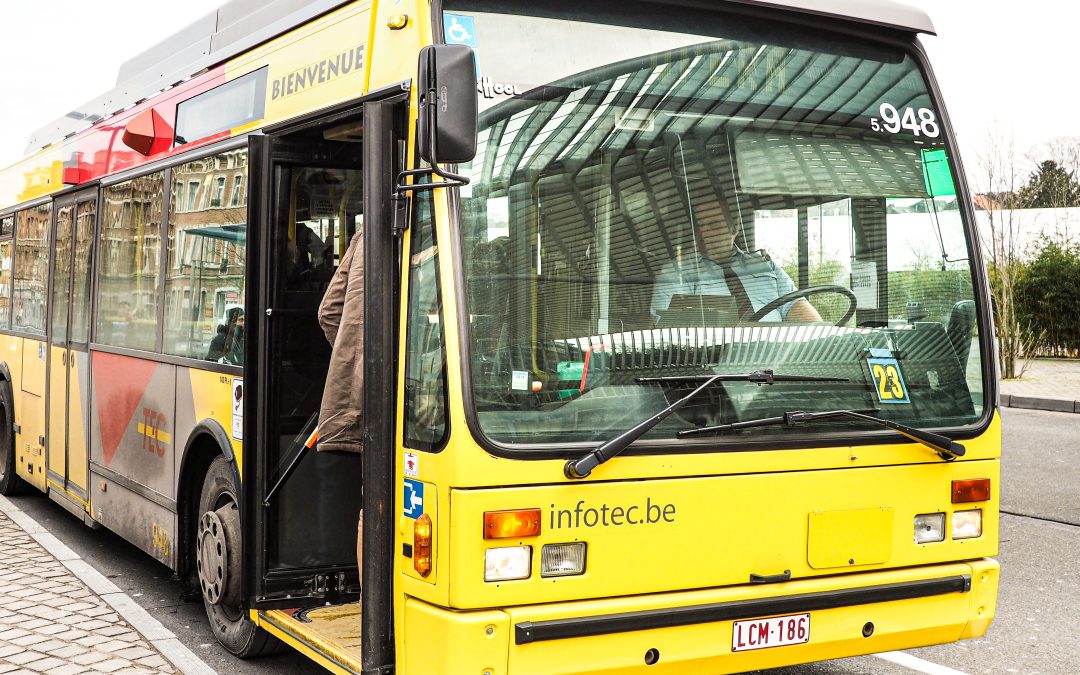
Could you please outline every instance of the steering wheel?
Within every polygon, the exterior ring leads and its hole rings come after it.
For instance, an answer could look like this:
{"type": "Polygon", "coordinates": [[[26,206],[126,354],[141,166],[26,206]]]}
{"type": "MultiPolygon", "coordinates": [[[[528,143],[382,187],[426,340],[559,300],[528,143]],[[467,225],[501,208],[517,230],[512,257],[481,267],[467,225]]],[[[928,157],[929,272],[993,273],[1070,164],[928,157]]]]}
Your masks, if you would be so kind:
{"type": "Polygon", "coordinates": [[[857,306],[857,299],[855,295],[850,289],[837,285],[819,285],[796,290],[783,295],[771,301],[745,318],[748,321],[761,321],[764,317],[786,304],[795,300],[808,298],[813,295],[825,293],[834,293],[842,295],[848,299],[849,305],[845,314],[835,325],[840,326],[845,325],[854,314],[857,306]]]}

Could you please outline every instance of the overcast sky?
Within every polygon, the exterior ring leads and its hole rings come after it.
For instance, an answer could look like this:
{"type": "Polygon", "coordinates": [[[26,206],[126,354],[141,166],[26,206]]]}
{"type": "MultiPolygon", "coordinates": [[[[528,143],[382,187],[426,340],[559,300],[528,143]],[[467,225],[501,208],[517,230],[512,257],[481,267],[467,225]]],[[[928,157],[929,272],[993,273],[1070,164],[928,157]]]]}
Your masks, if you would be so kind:
{"type": "MultiPolygon", "coordinates": [[[[1080,115],[1076,114],[1080,92],[1074,77],[1077,36],[1070,5],[1059,0],[1029,0],[1021,3],[996,0],[907,0],[928,10],[938,29],[938,36],[924,38],[961,144],[961,153],[970,178],[974,178],[987,136],[1014,137],[1018,154],[1055,137],[1080,135],[1080,115]]],[[[111,0],[107,3],[66,0],[2,0],[5,35],[0,42],[0,77],[5,93],[0,111],[0,167],[21,158],[31,132],[113,87],[120,63],[216,8],[224,0],[184,0],[180,2],[154,2],[146,0],[111,0]]]]}

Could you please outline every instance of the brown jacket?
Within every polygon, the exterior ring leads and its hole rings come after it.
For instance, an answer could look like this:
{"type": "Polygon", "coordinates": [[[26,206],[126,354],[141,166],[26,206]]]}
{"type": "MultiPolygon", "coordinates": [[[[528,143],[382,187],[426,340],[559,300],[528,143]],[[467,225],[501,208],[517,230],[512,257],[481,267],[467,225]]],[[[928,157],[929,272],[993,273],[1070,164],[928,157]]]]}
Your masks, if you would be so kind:
{"type": "Polygon", "coordinates": [[[317,451],[363,452],[363,441],[364,311],[363,265],[364,259],[362,235],[358,232],[353,238],[320,303],[318,318],[325,335],[333,348],[319,415],[319,435],[317,451]]]}

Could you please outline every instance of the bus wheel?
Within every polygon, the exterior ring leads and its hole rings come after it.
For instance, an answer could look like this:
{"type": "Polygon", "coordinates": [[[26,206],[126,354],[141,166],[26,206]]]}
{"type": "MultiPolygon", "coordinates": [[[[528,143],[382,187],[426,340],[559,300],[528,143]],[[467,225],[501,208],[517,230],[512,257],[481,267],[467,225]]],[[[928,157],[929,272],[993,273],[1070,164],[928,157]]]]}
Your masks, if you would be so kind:
{"type": "Polygon", "coordinates": [[[239,488],[236,484],[227,459],[219,455],[211,464],[205,477],[200,497],[199,516],[195,542],[198,580],[211,628],[217,640],[230,652],[242,658],[254,657],[275,651],[281,643],[271,635],[258,627],[241,608],[241,527],[239,507],[239,488]]]}
{"type": "Polygon", "coordinates": [[[5,380],[0,382],[0,494],[7,496],[20,493],[25,486],[25,482],[16,474],[15,451],[13,394],[10,383],[5,380]]]}

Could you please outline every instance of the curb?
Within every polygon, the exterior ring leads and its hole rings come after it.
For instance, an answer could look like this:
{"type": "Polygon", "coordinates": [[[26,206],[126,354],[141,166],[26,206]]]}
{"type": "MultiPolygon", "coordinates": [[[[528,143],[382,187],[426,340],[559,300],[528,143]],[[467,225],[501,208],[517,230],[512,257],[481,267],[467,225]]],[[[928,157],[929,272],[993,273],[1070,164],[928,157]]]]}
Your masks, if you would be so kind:
{"type": "Polygon", "coordinates": [[[1015,395],[1000,394],[1000,407],[1006,407],[1070,413],[1080,413],[1080,401],[1015,395]]]}
{"type": "Polygon", "coordinates": [[[214,670],[180,642],[177,637],[130,597],[97,570],[4,496],[0,496],[0,510],[56,559],[127,622],[168,661],[184,675],[217,675],[214,670]]]}

